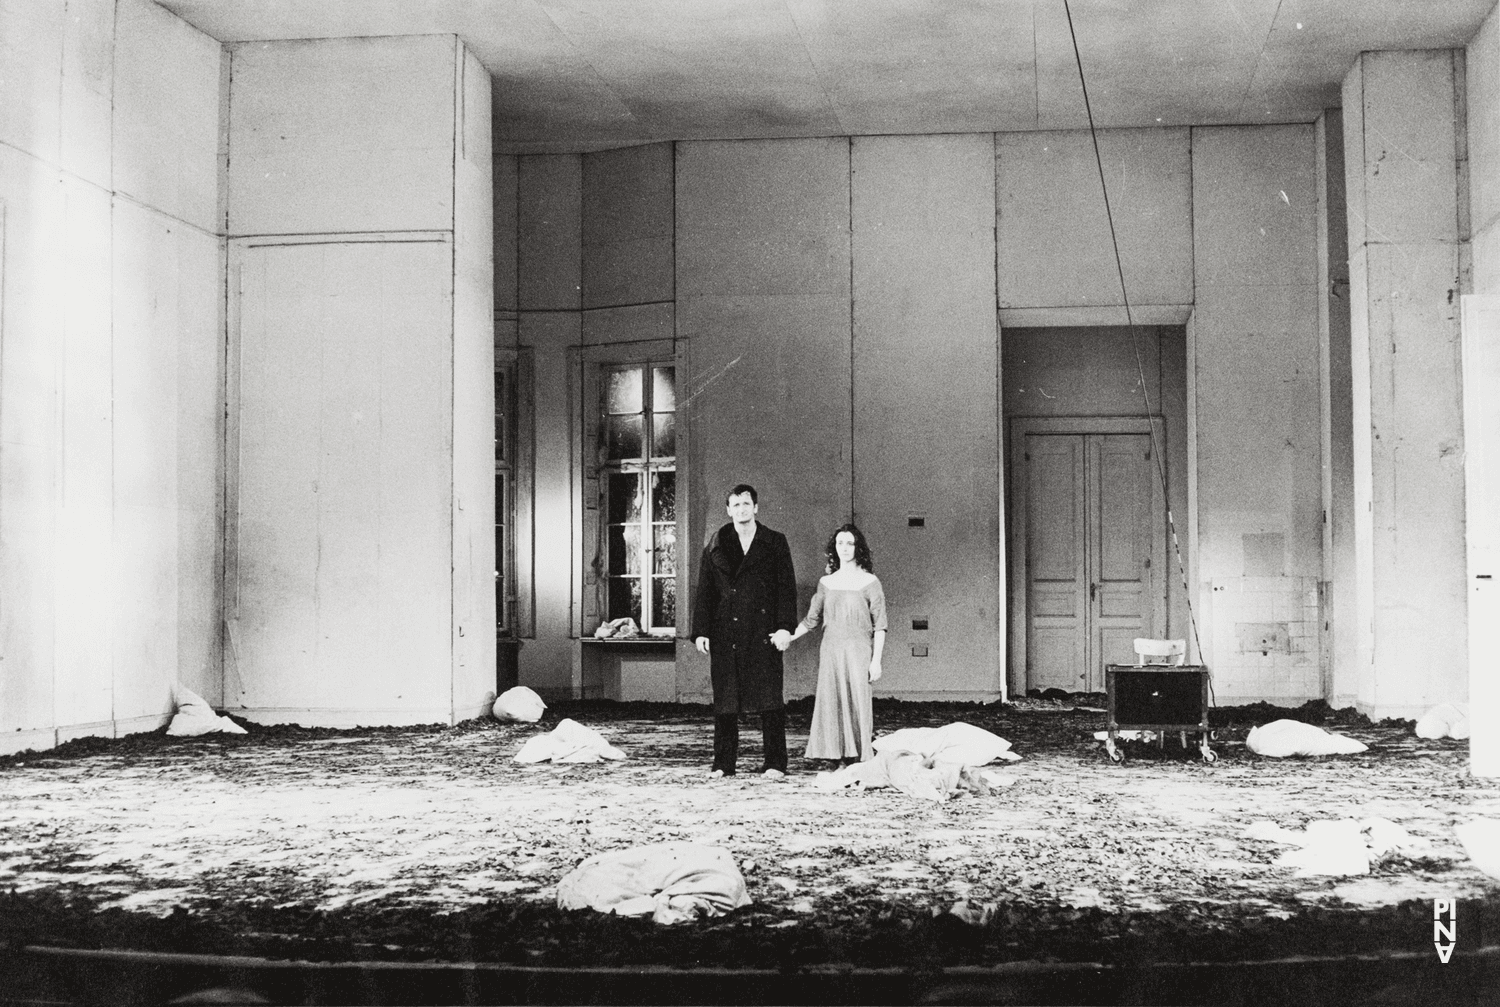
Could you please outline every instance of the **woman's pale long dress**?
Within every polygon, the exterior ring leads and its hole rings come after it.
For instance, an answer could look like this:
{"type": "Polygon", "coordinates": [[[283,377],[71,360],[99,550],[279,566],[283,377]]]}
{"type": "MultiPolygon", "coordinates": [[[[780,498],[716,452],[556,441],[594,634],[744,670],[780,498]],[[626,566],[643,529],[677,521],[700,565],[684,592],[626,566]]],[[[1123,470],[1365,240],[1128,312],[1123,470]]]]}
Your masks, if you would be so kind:
{"type": "Polygon", "coordinates": [[[887,629],[884,594],[878,578],[857,589],[829,588],[826,577],[821,579],[803,624],[810,630],[823,623],[818,682],[806,757],[818,759],[858,758],[863,761],[872,758],[873,718],[869,674],[873,649],[873,632],[887,629]]]}

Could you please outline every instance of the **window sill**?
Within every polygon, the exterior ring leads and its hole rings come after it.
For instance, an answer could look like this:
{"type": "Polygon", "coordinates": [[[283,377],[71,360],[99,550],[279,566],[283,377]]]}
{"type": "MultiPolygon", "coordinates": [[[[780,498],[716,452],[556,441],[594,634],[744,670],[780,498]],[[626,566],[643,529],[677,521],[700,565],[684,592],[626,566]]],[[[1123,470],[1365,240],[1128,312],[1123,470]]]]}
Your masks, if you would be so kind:
{"type": "Polygon", "coordinates": [[[676,636],[651,636],[646,636],[601,638],[589,636],[580,638],[582,643],[591,645],[634,646],[676,646],[676,636]]]}

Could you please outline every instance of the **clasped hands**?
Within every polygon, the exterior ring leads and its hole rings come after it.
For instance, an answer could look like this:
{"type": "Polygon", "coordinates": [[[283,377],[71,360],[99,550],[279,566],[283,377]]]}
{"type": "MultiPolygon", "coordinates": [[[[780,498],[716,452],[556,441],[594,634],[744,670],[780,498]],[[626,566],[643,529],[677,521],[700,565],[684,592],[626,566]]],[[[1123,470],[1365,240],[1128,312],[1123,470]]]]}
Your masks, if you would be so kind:
{"type": "MultiPolygon", "coordinates": [[[[777,650],[783,652],[788,649],[792,640],[792,634],[784,629],[780,629],[769,635],[768,639],[777,650]]],[[[695,641],[696,649],[706,655],[710,653],[710,642],[708,637],[697,637],[695,641]]]]}

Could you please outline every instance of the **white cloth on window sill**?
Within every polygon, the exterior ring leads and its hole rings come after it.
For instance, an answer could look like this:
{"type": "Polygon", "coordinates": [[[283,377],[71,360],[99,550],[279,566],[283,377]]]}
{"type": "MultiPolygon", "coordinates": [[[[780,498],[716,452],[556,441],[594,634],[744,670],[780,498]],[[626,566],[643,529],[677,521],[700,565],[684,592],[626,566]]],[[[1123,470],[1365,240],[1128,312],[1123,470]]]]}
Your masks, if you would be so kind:
{"type": "Polygon", "coordinates": [[[218,715],[206,701],[190,690],[180,685],[174,685],[173,696],[176,711],[168,726],[166,733],[171,736],[187,737],[213,733],[244,734],[249,733],[229,717],[218,715]]]}
{"type": "Polygon", "coordinates": [[[618,619],[601,623],[596,629],[594,633],[595,638],[604,639],[622,637],[634,637],[640,635],[639,627],[633,618],[625,617],[618,619]]]}
{"type": "Polygon", "coordinates": [[[529,738],[513,758],[517,763],[537,763],[547,761],[577,763],[593,763],[605,760],[622,760],[627,757],[624,752],[608,743],[598,732],[571,719],[564,719],[550,732],[529,738]]]}
{"type": "Polygon", "coordinates": [[[684,842],[666,842],[596,854],[588,858],[559,882],[556,903],[563,909],[591,908],[597,911],[627,916],[651,915],[656,923],[671,924],[687,921],[699,915],[718,916],[751,903],[746,884],[732,854],[727,849],[684,842]]]}

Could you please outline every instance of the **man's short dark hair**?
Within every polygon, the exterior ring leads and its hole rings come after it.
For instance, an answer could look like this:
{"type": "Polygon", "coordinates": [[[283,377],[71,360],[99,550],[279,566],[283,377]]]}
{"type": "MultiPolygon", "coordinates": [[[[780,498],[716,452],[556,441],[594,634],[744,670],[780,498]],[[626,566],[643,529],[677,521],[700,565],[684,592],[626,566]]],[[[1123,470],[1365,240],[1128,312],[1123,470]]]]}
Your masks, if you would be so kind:
{"type": "Polygon", "coordinates": [[[751,497],[752,503],[758,504],[758,495],[756,490],[752,485],[742,483],[734,486],[726,495],[725,502],[727,506],[733,497],[743,494],[747,494],[751,497]]]}

